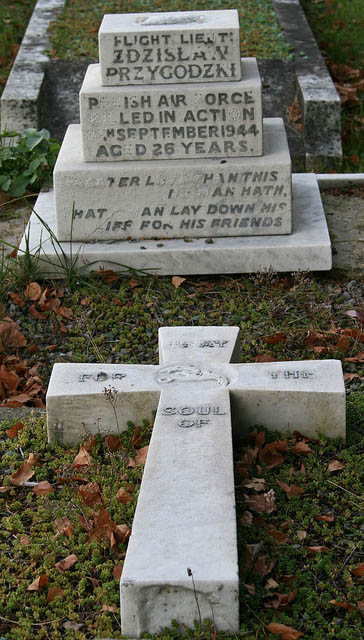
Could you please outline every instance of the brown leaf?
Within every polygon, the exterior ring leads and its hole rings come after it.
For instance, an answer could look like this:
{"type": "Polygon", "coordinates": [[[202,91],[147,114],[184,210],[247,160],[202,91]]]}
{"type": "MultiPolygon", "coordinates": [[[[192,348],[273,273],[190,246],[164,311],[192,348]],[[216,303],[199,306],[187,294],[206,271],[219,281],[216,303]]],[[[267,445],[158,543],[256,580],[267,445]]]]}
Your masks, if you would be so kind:
{"type": "Polygon", "coordinates": [[[276,344],[285,342],[286,338],[286,336],[285,332],[278,332],[262,338],[263,341],[269,344],[276,344]]]}
{"type": "Polygon", "coordinates": [[[334,472],[339,471],[345,468],[346,465],[338,460],[334,459],[329,462],[328,469],[330,472],[334,472]]]}
{"type": "Polygon", "coordinates": [[[117,605],[109,605],[103,604],[100,611],[104,612],[118,613],[118,608],[115,606],[117,605]]]}
{"type": "Polygon", "coordinates": [[[245,526],[252,526],[253,522],[253,518],[252,514],[248,511],[245,511],[243,515],[243,516],[240,517],[240,524],[244,525],[245,526]]]}
{"type": "Polygon", "coordinates": [[[47,601],[48,603],[52,602],[55,598],[59,596],[59,597],[63,596],[64,592],[64,589],[61,588],[56,586],[52,586],[48,591],[47,597],[47,601]]]}
{"type": "Polygon", "coordinates": [[[0,339],[6,346],[11,347],[17,347],[26,346],[27,342],[26,338],[22,334],[17,323],[11,320],[9,317],[5,316],[0,322],[0,339]]]}
{"type": "Polygon", "coordinates": [[[21,545],[22,544],[24,546],[30,546],[31,544],[31,539],[28,535],[24,534],[22,534],[19,539],[21,545]]]}
{"type": "Polygon", "coordinates": [[[286,483],[282,481],[276,480],[277,484],[284,490],[288,498],[297,497],[303,493],[304,489],[301,488],[296,485],[292,485],[290,486],[286,483]]]}
{"type": "Polygon", "coordinates": [[[147,456],[149,447],[149,445],[148,445],[141,448],[136,451],[135,462],[136,465],[144,465],[146,461],[147,456]]]}
{"type": "Polygon", "coordinates": [[[133,499],[131,495],[126,491],[122,488],[121,487],[115,495],[115,497],[120,503],[125,504],[126,504],[133,499]]]}
{"type": "Polygon", "coordinates": [[[336,348],[342,351],[346,351],[350,346],[351,345],[351,341],[349,337],[345,335],[341,335],[338,340],[335,346],[335,348],[336,348]]]}
{"type": "Polygon", "coordinates": [[[123,443],[121,437],[122,436],[110,434],[105,438],[105,442],[108,448],[111,452],[114,452],[123,448],[123,443]]]}
{"type": "Polygon", "coordinates": [[[276,610],[281,610],[288,609],[292,601],[296,598],[297,594],[297,590],[292,591],[287,594],[276,593],[272,599],[263,605],[267,608],[272,608],[276,610]]]}
{"type": "Polygon", "coordinates": [[[60,517],[62,518],[58,518],[54,521],[54,525],[56,529],[57,533],[56,535],[65,535],[70,538],[73,534],[71,521],[66,517],[60,517]]]}
{"type": "Polygon", "coordinates": [[[81,300],[80,302],[81,306],[89,306],[90,302],[90,298],[86,297],[82,299],[81,300]]]}
{"type": "Polygon", "coordinates": [[[354,605],[350,603],[345,599],[344,601],[330,600],[328,603],[344,609],[352,611],[356,611],[357,609],[358,608],[354,605]]]}
{"type": "Polygon", "coordinates": [[[26,590],[29,591],[39,591],[41,587],[45,586],[48,582],[48,578],[46,574],[42,574],[28,586],[26,590]]]}
{"type": "Polygon", "coordinates": [[[39,299],[41,295],[42,291],[41,286],[36,282],[31,282],[26,287],[24,292],[24,296],[28,299],[32,301],[35,301],[39,299]]]}
{"type": "Polygon", "coordinates": [[[187,279],[182,277],[177,276],[173,276],[171,280],[172,285],[176,288],[180,287],[180,285],[187,279]]]}
{"type": "Polygon", "coordinates": [[[13,438],[16,437],[19,432],[20,431],[25,427],[24,423],[20,422],[17,422],[17,423],[7,430],[6,433],[9,437],[13,438]]]}
{"type": "Polygon", "coordinates": [[[78,561],[78,557],[74,554],[71,554],[62,560],[56,563],[55,563],[54,567],[59,571],[63,573],[70,568],[78,561]]]}
{"type": "Polygon", "coordinates": [[[275,564],[275,560],[271,560],[267,566],[266,561],[266,560],[265,556],[258,556],[258,557],[255,563],[254,562],[253,570],[263,576],[263,577],[269,574],[272,570],[275,564]]]}
{"type": "Polygon", "coordinates": [[[81,445],[79,451],[74,460],[72,466],[74,468],[85,466],[89,466],[91,462],[91,459],[89,454],[86,449],[83,445],[81,445]]]}
{"type": "Polygon", "coordinates": [[[107,284],[111,284],[118,280],[120,278],[119,274],[114,271],[110,269],[103,269],[101,267],[97,273],[103,281],[103,282],[107,284]]]}
{"type": "Polygon", "coordinates": [[[21,297],[18,293],[14,292],[15,293],[11,292],[8,295],[14,303],[21,307],[23,307],[25,304],[24,300],[21,297]]]}
{"type": "Polygon", "coordinates": [[[296,640],[302,636],[304,636],[302,632],[298,631],[291,627],[286,625],[272,622],[267,626],[268,631],[276,635],[280,636],[282,640],[296,640]]]}
{"type": "Polygon", "coordinates": [[[67,319],[71,319],[73,317],[73,313],[72,309],[68,308],[64,306],[59,306],[55,311],[57,315],[58,315],[67,319]]]}
{"type": "Polygon", "coordinates": [[[254,584],[248,584],[244,583],[243,585],[247,590],[250,595],[255,595],[256,591],[255,586],[254,584]]]}
{"type": "Polygon", "coordinates": [[[361,578],[364,572],[364,562],[361,562],[356,568],[351,571],[353,574],[354,575],[361,578]]]}
{"type": "Polygon", "coordinates": [[[120,564],[116,564],[114,567],[113,572],[112,571],[114,579],[116,580],[120,580],[122,573],[123,567],[124,566],[120,564]]]}
{"type": "Polygon", "coordinates": [[[253,479],[246,480],[242,482],[242,485],[246,487],[246,488],[253,489],[258,492],[262,491],[267,487],[266,482],[264,478],[251,478],[253,479]]]}
{"type": "Polygon", "coordinates": [[[323,545],[319,546],[317,546],[307,547],[307,549],[310,553],[314,554],[328,551],[328,547],[323,545]]]}
{"type": "Polygon", "coordinates": [[[259,513],[265,512],[270,513],[276,510],[275,497],[274,490],[271,490],[265,494],[261,495],[256,495],[250,496],[245,494],[244,496],[247,504],[248,508],[259,513]]]}
{"type": "Polygon", "coordinates": [[[39,482],[39,484],[33,488],[33,492],[37,495],[40,496],[44,496],[55,491],[55,490],[48,481],[41,481],[43,482],[39,482]]]}
{"type": "Polygon", "coordinates": [[[29,312],[32,317],[36,319],[40,319],[42,320],[47,318],[47,315],[44,313],[36,309],[35,305],[34,304],[29,308],[29,312]]]}
{"type": "Polygon", "coordinates": [[[276,466],[283,464],[285,458],[277,452],[282,452],[288,450],[288,443],[284,440],[279,441],[275,441],[266,445],[266,446],[259,451],[259,461],[266,464],[270,470],[271,469],[276,466]]]}
{"type": "Polygon", "coordinates": [[[96,482],[90,482],[90,483],[78,487],[78,491],[82,497],[85,504],[89,506],[93,506],[101,502],[101,497],[99,492],[99,488],[96,482]]]}
{"type": "Polygon", "coordinates": [[[140,446],[142,439],[142,435],[141,437],[142,432],[142,428],[140,426],[136,426],[138,427],[135,427],[131,443],[133,447],[137,447],[140,446]]]}
{"type": "Polygon", "coordinates": [[[136,287],[141,286],[142,282],[141,281],[136,279],[137,278],[132,277],[131,279],[130,277],[129,284],[130,288],[132,289],[136,287]]]}
{"type": "Polygon", "coordinates": [[[313,452],[311,448],[310,448],[306,442],[300,441],[301,442],[297,442],[292,448],[292,451],[297,454],[299,455],[306,456],[313,452]]]}
{"type": "Polygon", "coordinates": [[[114,528],[115,535],[118,541],[119,542],[123,542],[130,537],[131,533],[131,529],[126,525],[124,524],[120,524],[122,525],[116,525],[114,528]]]}
{"type": "Polygon", "coordinates": [[[276,362],[277,360],[277,359],[269,355],[265,354],[259,354],[255,357],[254,362],[258,363],[271,362],[276,362]]]}
{"type": "Polygon", "coordinates": [[[19,485],[23,482],[28,481],[34,474],[33,465],[26,460],[21,466],[10,478],[11,483],[15,485],[19,485]]]}
{"type": "Polygon", "coordinates": [[[269,535],[275,539],[278,544],[282,544],[286,543],[288,539],[288,535],[283,531],[279,531],[278,529],[276,529],[273,525],[269,527],[269,535]]]}
{"type": "Polygon", "coordinates": [[[299,540],[302,541],[307,538],[307,532],[303,530],[298,530],[296,534],[299,540]]]}
{"type": "Polygon", "coordinates": [[[334,516],[320,515],[315,517],[317,518],[316,519],[321,521],[330,522],[334,522],[335,518],[334,516]]]}

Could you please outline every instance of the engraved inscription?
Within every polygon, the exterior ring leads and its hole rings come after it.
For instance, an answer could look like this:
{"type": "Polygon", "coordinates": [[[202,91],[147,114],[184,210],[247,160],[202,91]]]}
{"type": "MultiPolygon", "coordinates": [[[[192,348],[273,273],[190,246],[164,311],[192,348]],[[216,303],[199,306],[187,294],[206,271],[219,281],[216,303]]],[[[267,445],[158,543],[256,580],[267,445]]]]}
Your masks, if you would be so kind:
{"type": "Polygon", "coordinates": [[[93,380],[97,382],[104,381],[110,378],[113,380],[117,380],[118,379],[120,380],[127,376],[123,373],[113,373],[109,375],[103,371],[99,371],[99,372],[92,374],[88,374],[84,373],[79,376],[79,382],[83,382],[86,380],[93,380]]]}
{"type": "Polygon", "coordinates": [[[189,341],[183,340],[185,341],[170,341],[168,346],[173,349],[176,348],[186,348],[195,347],[202,348],[207,347],[211,348],[216,347],[223,347],[230,341],[226,340],[220,340],[215,339],[211,340],[189,341]]]}
{"type": "Polygon", "coordinates": [[[160,25],[182,24],[201,23],[205,21],[204,16],[187,15],[179,14],[164,16],[152,16],[145,18],[139,18],[135,21],[143,26],[160,25]]]}
{"type": "Polygon", "coordinates": [[[175,365],[167,365],[159,369],[156,375],[157,382],[161,384],[169,384],[175,382],[204,381],[213,381],[222,386],[227,386],[229,383],[229,379],[225,376],[209,369],[204,370],[195,365],[189,364],[177,364],[175,365]]]}
{"type": "Polygon", "coordinates": [[[302,370],[287,370],[281,371],[269,371],[268,373],[271,378],[276,379],[283,377],[287,379],[308,379],[314,377],[314,373],[312,371],[302,370]]]}
{"type": "Polygon", "coordinates": [[[190,417],[179,419],[176,424],[180,427],[185,428],[195,427],[200,428],[209,424],[211,420],[208,418],[201,418],[197,416],[217,416],[226,415],[226,412],[222,410],[220,406],[213,406],[205,405],[207,406],[193,407],[188,406],[174,407],[166,407],[161,410],[162,415],[167,416],[176,416],[181,415],[190,417]]]}

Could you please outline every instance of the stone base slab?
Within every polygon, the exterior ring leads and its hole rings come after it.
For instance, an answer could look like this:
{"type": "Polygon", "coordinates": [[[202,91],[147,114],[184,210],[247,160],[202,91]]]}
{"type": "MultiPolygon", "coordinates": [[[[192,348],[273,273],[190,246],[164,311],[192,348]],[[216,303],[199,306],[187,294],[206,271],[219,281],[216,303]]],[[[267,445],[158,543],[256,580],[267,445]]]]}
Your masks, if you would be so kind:
{"type": "Polygon", "coordinates": [[[71,125],[68,129],[54,171],[54,186],[57,221],[56,233],[59,240],[113,240],[171,238],[186,237],[280,235],[291,233],[291,163],[283,121],[277,117],[263,120],[265,156],[253,158],[236,158],[195,160],[156,160],[141,162],[84,163],[82,159],[81,148],[81,125],[71,125]]]}
{"type": "Polygon", "coordinates": [[[130,268],[160,275],[178,275],[260,272],[270,268],[278,272],[330,270],[332,265],[330,239],[315,174],[292,174],[293,195],[293,231],[291,235],[230,238],[184,239],[134,241],[82,243],[59,242],[56,238],[55,227],[56,222],[53,192],[41,193],[36,203],[19,250],[19,256],[29,250],[37,262],[41,274],[62,277],[65,272],[64,260],[71,261],[84,273],[106,268],[121,272],[130,268]]]}

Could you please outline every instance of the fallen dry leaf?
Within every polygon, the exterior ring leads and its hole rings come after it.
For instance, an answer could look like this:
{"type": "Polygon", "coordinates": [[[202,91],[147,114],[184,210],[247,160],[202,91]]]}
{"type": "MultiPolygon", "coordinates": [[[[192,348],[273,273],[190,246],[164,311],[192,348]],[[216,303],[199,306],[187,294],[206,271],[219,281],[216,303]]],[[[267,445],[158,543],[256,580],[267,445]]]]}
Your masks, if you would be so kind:
{"type": "Polygon", "coordinates": [[[297,589],[287,594],[276,593],[272,599],[264,603],[264,607],[268,608],[272,608],[276,610],[283,610],[289,608],[292,601],[296,599],[297,593],[297,589]]]}
{"type": "Polygon", "coordinates": [[[253,489],[258,492],[262,491],[267,487],[266,482],[264,478],[252,478],[250,479],[242,482],[242,485],[246,487],[246,488],[253,489]]]}
{"type": "Polygon", "coordinates": [[[346,465],[338,460],[334,459],[329,462],[328,469],[330,472],[334,472],[339,471],[345,468],[346,465]]]}
{"type": "Polygon", "coordinates": [[[245,526],[252,526],[253,522],[253,518],[252,514],[248,511],[245,511],[243,515],[240,518],[240,524],[244,525],[245,526]]]}
{"type": "Polygon", "coordinates": [[[121,436],[112,434],[110,434],[105,438],[105,442],[108,448],[111,452],[114,452],[123,448],[123,444],[122,441],[121,436]]]}
{"type": "Polygon", "coordinates": [[[21,466],[10,478],[11,483],[18,486],[23,482],[28,481],[34,474],[33,465],[26,460],[21,466]]]}
{"type": "Polygon", "coordinates": [[[182,277],[177,276],[173,276],[171,280],[172,284],[175,288],[177,288],[187,279],[182,277]]]}
{"type": "Polygon", "coordinates": [[[291,627],[286,625],[272,622],[267,626],[268,631],[276,635],[280,636],[282,640],[296,640],[302,636],[304,636],[302,632],[298,631],[291,627]]]}
{"type": "Polygon", "coordinates": [[[313,452],[311,448],[310,448],[306,442],[300,441],[293,446],[292,449],[293,452],[299,455],[306,456],[313,452]]]}
{"type": "Polygon", "coordinates": [[[27,286],[24,291],[24,296],[28,299],[32,301],[35,301],[39,299],[42,293],[42,290],[40,285],[36,282],[32,282],[27,285],[27,286]]]}
{"type": "Polygon", "coordinates": [[[279,452],[285,452],[288,448],[288,443],[284,440],[279,441],[275,441],[266,445],[266,446],[259,451],[259,461],[266,464],[269,469],[271,469],[282,464],[285,459],[279,452]]]}
{"type": "Polygon", "coordinates": [[[149,445],[146,446],[141,448],[136,451],[135,462],[136,465],[144,465],[146,461],[147,456],[149,447],[149,445]]]}
{"type": "Polygon", "coordinates": [[[254,584],[249,584],[243,583],[243,585],[247,590],[250,595],[255,595],[256,591],[255,586],[254,584]]]}
{"type": "Polygon", "coordinates": [[[31,539],[28,535],[24,534],[22,534],[19,539],[21,545],[22,544],[24,546],[30,546],[31,544],[31,539]]]}
{"type": "Polygon", "coordinates": [[[307,532],[303,530],[298,530],[296,534],[300,541],[303,541],[307,536],[307,532]]]}
{"type": "Polygon", "coordinates": [[[114,567],[113,572],[113,576],[116,580],[120,580],[122,573],[123,567],[124,566],[120,564],[116,564],[114,567]]]}
{"type": "Polygon", "coordinates": [[[315,517],[317,518],[316,519],[321,521],[330,522],[334,522],[335,518],[334,516],[320,515],[315,517]]]}
{"type": "Polygon", "coordinates": [[[70,538],[73,534],[71,521],[66,517],[60,517],[62,518],[58,518],[54,521],[54,525],[56,529],[57,533],[56,535],[65,535],[70,538]]]}
{"type": "Polygon", "coordinates": [[[47,594],[47,602],[52,602],[57,596],[61,597],[64,593],[64,589],[61,588],[56,586],[50,587],[47,594]]]}
{"type": "Polygon", "coordinates": [[[133,499],[131,495],[126,491],[122,488],[121,487],[115,495],[115,498],[122,504],[126,504],[133,499]]]}
{"type": "Polygon", "coordinates": [[[33,488],[33,492],[37,495],[40,496],[44,496],[55,491],[55,490],[48,481],[40,481],[38,485],[33,488]]]}
{"type": "Polygon", "coordinates": [[[245,494],[244,496],[247,504],[248,508],[259,513],[265,512],[270,513],[276,510],[275,497],[274,490],[271,490],[265,494],[261,495],[256,495],[250,496],[245,494]]]}
{"type": "Polygon", "coordinates": [[[89,454],[86,449],[83,445],[81,445],[79,451],[74,460],[72,466],[74,468],[85,466],[89,466],[91,462],[91,459],[89,454]]]}
{"type": "Polygon", "coordinates": [[[310,553],[314,554],[328,551],[328,547],[324,545],[320,545],[322,546],[315,546],[307,547],[307,549],[310,553]]]}
{"type": "Polygon", "coordinates": [[[276,344],[285,342],[286,338],[286,336],[285,332],[278,332],[262,338],[263,341],[269,344],[276,344]]]}
{"type": "Polygon", "coordinates": [[[288,498],[297,497],[303,493],[304,493],[304,489],[301,488],[296,485],[292,485],[290,486],[286,483],[282,481],[276,480],[277,484],[284,490],[288,498]]]}
{"type": "Polygon", "coordinates": [[[63,573],[74,565],[78,560],[78,559],[77,555],[73,554],[71,554],[54,565],[55,568],[62,573],[63,573]]]}
{"type": "Polygon", "coordinates": [[[82,497],[85,504],[89,506],[93,506],[100,503],[102,501],[100,495],[99,488],[96,482],[90,482],[89,484],[78,486],[78,491],[82,497]]]}
{"type": "Polygon", "coordinates": [[[3,344],[9,347],[19,347],[26,346],[27,340],[20,331],[19,325],[8,317],[6,315],[0,322],[0,338],[3,344]]]}
{"type": "Polygon", "coordinates": [[[39,591],[40,588],[44,586],[48,583],[48,578],[46,574],[41,574],[38,578],[33,581],[27,588],[26,590],[29,591],[39,591]]]}
{"type": "Polygon", "coordinates": [[[361,578],[364,572],[364,562],[361,562],[356,568],[351,571],[353,575],[354,575],[361,578]]]}
{"type": "Polygon", "coordinates": [[[13,438],[16,437],[19,432],[19,431],[23,429],[25,425],[21,422],[17,422],[17,423],[7,430],[6,433],[9,437],[13,438]]]}
{"type": "Polygon", "coordinates": [[[266,561],[266,560],[265,556],[258,556],[258,557],[253,566],[253,570],[263,576],[263,577],[269,574],[272,570],[275,564],[275,560],[271,560],[267,566],[266,561]]]}

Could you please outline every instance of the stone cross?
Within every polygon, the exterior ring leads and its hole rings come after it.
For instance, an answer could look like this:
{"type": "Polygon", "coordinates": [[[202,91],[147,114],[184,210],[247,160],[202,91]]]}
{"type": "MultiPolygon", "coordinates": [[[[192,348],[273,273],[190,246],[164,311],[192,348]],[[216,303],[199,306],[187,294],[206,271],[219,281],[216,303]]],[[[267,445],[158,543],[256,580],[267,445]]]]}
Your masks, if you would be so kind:
{"type": "Polygon", "coordinates": [[[160,365],[55,364],[47,393],[48,432],[50,441],[77,442],[85,432],[110,432],[125,427],[127,420],[140,421],[157,408],[156,418],[120,585],[122,634],[138,638],[142,632],[156,633],[174,619],[191,627],[194,620],[210,618],[217,629],[233,632],[239,629],[238,574],[231,423],[236,437],[242,434],[254,423],[285,432],[296,429],[309,436],[324,434],[345,437],[345,392],[340,361],[333,360],[250,364],[238,364],[238,327],[176,327],[159,329],[160,365]]]}

